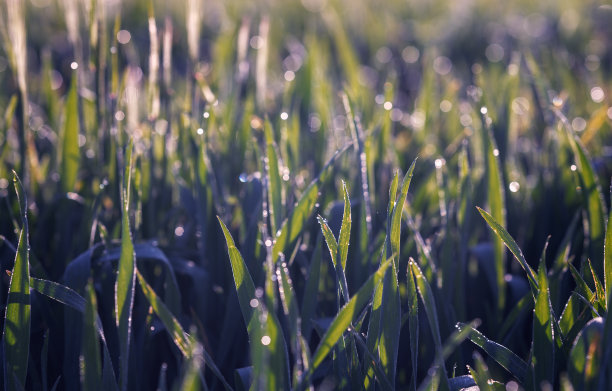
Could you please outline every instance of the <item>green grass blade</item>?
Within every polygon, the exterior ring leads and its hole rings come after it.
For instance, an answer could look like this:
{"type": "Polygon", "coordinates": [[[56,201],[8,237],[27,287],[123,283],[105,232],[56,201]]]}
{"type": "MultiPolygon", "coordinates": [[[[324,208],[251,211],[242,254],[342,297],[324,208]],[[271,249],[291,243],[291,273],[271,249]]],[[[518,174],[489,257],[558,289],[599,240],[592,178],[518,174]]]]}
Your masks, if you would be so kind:
{"type": "Polygon", "coordinates": [[[340,263],[343,270],[346,271],[346,266],[348,254],[348,249],[350,237],[351,227],[351,205],[346,183],[342,181],[343,186],[344,204],[344,209],[342,222],[338,240],[339,254],[338,254],[340,263]]]}
{"type": "Polygon", "coordinates": [[[367,304],[371,297],[374,287],[379,284],[384,276],[387,269],[391,264],[391,260],[387,260],[379,268],[362,286],[352,297],[350,300],[338,313],[322,338],[312,358],[312,365],[309,372],[305,376],[303,381],[298,389],[303,389],[313,372],[318,368],[353,321],[357,318],[363,307],[367,304]]]}
{"type": "Polygon", "coordinates": [[[129,350],[131,339],[131,333],[132,311],[134,302],[135,284],[135,254],[130,227],[129,215],[130,211],[131,185],[132,161],[132,145],[131,141],[127,147],[124,161],[125,167],[122,190],[121,253],[119,260],[117,280],[115,286],[115,310],[116,322],[119,330],[120,360],[120,390],[125,391],[128,387],[128,374],[129,350]]]}
{"type": "MultiPolygon", "coordinates": [[[[604,282],[606,297],[606,307],[608,311],[612,308],[612,203],[611,204],[611,209],[608,218],[606,229],[605,241],[604,248],[604,282]]],[[[610,190],[611,198],[611,203],[612,201],[612,185],[610,190]]]]}
{"type": "Polygon", "coordinates": [[[478,207],[476,207],[489,226],[510,250],[525,271],[533,293],[534,299],[538,294],[538,284],[533,270],[529,265],[524,257],[522,252],[515,240],[510,235],[503,226],[500,225],[489,213],[478,207]]]}
{"type": "Polygon", "coordinates": [[[339,255],[338,244],[332,232],[325,219],[319,216],[317,218],[321,227],[322,232],[328,247],[331,257],[333,265],[336,275],[340,292],[345,302],[349,302],[349,295],[345,276],[344,271],[341,264],[339,263],[338,256],[339,255]]]}
{"type": "Polygon", "coordinates": [[[288,217],[283,221],[272,248],[272,259],[276,262],[280,253],[285,251],[288,246],[302,233],[304,225],[311,215],[316,203],[318,197],[321,184],[326,180],[329,175],[334,163],[353,144],[348,144],[333,155],[325,165],[318,177],[314,179],[302,195],[297,204],[288,217]]]}
{"type": "Polygon", "coordinates": [[[468,365],[468,370],[470,374],[475,381],[480,391],[492,391],[492,388],[489,383],[490,375],[487,367],[482,357],[478,352],[474,352],[473,357],[475,363],[476,369],[473,368],[468,365]]]}
{"type": "MultiPolygon", "coordinates": [[[[488,201],[493,219],[503,227],[506,227],[506,216],[503,180],[501,172],[499,153],[491,130],[486,124],[486,118],[483,122],[483,130],[487,139],[486,162],[487,160],[487,187],[488,201]]],[[[492,240],[494,249],[496,285],[497,305],[498,313],[503,313],[503,309],[505,305],[505,282],[504,278],[505,270],[504,266],[505,254],[503,240],[498,236],[492,240]]]]}
{"type": "Polygon", "coordinates": [[[437,310],[433,293],[430,285],[415,261],[411,260],[409,263],[412,273],[414,277],[419,294],[424,305],[424,308],[428,318],[435,347],[438,364],[441,370],[441,374],[440,385],[441,389],[449,390],[448,378],[444,364],[441,338],[437,310]]]}
{"type": "Polygon", "coordinates": [[[390,234],[391,251],[396,260],[395,264],[397,268],[399,258],[400,250],[401,220],[404,202],[407,196],[414,170],[416,158],[411,165],[403,178],[399,197],[395,203],[394,206],[391,219],[390,234]]]}
{"type": "Polygon", "coordinates": [[[416,284],[414,280],[414,277],[411,271],[410,264],[415,261],[411,258],[407,270],[407,286],[408,310],[408,315],[410,346],[410,352],[412,371],[412,386],[415,391],[416,389],[417,374],[418,364],[418,352],[419,332],[418,309],[418,300],[416,284]]]}
{"type": "Polygon", "coordinates": [[[545,260],[543,257],[538,270],[539,293],[536,299],[533,323],[533,343],[532,362],[536,384],[538,388],[543,382],[554,383],[555,346],[553,326],[554,319],[552,313],[545,260]]]}
{"type": "Polygon", "coordinates": [[[82,340],[81,372],[82,386],[84,390],[99,390],[101,377],[100,346],[98,337],[97,322],[97,302],[92,280],[86,287],[86,291],[87,297],[84,310],[82,340]]]}
{"type": "Polygon", "coordinates": [[[71,83],[65,105],[64,120],[64,124],[61,142],[62,147],[60,172],[61,188],[63,192],[69,192],[74,191],[78,173],[80,160],[79,141],[79,129],[77,81],[77,71],[74,70],[71,83]]]}
{"type": "Polygon", "coordinates": [[[463,323],[458,323],[456,327],[461,330],[466,327],[472,328],[472,332],[469,337],[471,341],[482,349],[493,359],[517,379],[522,385],[526,381],[529,368],[528,364],[506,347],[490,340],[477,330],[471,326],[463,323]]]}
{"type": "Polygon", "coordinates": [[[252,278],[240,253],[236,247],[233,239],[228,229],[219,217],[217,217],[223,231],[228,249],[229,256],[235,285],[239,303],[244,320],[250,335],[256,322],[254,309],[251,305],[251,300],[255,299],[255,287],[252,278]]]}
{"type": "MultiPolygon", "coordinates": [[[[282,182],[279,167],[279,158],[274,140],[272,127],[270,121],[266,119],[264,127],[265,128],[266,148],[266,169],[268,180],[268,204],[270,215],[271,230],[274,236],[275,235],[283,220],[282,211],[282,182]]],[[[272,260],[276,263],[276,258],[272,260]]]]}
{"type": "Polygon", "coordinates": [[[28,363],[30,340],[31,316],[30,287],[29,260],[29,239],[26,196],[21,182],[17,174],[13,171],[15,188],[19,202],[22,227],[19,236],[19,240],[10,281],[4,321],[2,344],[4,355],[4,389],[13,390],[25,386],[28,363]]]}

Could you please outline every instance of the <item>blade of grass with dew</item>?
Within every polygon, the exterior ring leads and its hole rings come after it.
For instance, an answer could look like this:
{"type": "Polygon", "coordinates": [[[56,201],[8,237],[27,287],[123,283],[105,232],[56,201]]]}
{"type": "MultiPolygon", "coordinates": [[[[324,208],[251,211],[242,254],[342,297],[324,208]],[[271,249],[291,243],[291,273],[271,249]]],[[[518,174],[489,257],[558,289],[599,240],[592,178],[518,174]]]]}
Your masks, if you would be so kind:
{"type": "MultiPolygon", "coordinates": [[[[610,384],[611,378],[610,371],[612,368],[612,286],[612,202],[611,208],[607,223],[604,250],[604,274],[605,296],[605,301],[607,314],[604,321],[603,346],[605,346],[603,360],[606,365],[601,372],[598,381],[601,389],[606,384],[610,384]]],[[[612,201],[612,186],[611,184],[610,196],[612,201]]]]}
{"type": "Polygon", "coordinates": [[[338,244],[332,232],[325,219],[319,216],[317,218],[330,253],[338,284],[339,293],[346,303],[349,301],[349,295],[344,271],[338,259],[338,244]]]}
{"type": "Polygon", "coordinates": [[[534,299],[538,294],[538,284],[534,272],[525,259],[521,250],[515,241],[505,229],[505,228],[498,223],[489,213],[478,207],[476,207],[489,226],[511,251],[516,259],[520,264],[527,274],[527,278],[530,284],[534,299]]]}
{"type": "MultiPolygon", "coordinates": [[[[173,341],[183,356],[188,360],[194,351],[193,342],[189,335],[185,333],[181,325],[168,308],[142,275],[137,268],[136,273],[139,284],[144,295],[147,299],[153,310],[162,322],[170,335],[173,341]]],[[[231,388],[212,359],[208,354],[206,350],[202,349],[205,360],[203,365],[207,365],[221,382],[226,390],[231,390],[231,388]]]]}
{"type": "MultiPolygon", "coordinates": [[[[383,360],[387,363],[388,360],[380,357],[386,353],[383,346],[383,351],[380,351],[382,327],[381,327],[383,312],[383,306],[382,308],[383,298],[384,284],[380,284],[375,287],[372,302],[366,343],[370,352],[374,352],[380,366],[384,366],[383,360]]],[[[391,220],[397,197],[397,192],[399,180],[399,172],[396,171],[390,185],[389,192],[389,199],[387,213],[387,225],[390,225],[391,220]]],[[[374,370],[373,363],[366,361],[368,366],[365,371],[364,388],[367,389],[374,387],[374,370]]],[[[381,250],[380,263],[386,258],[387,251],[388,235],[385,235],[385,239],[381,250]]],[[[389,368],[385,366],[386,375],[389,368]]],[[[389,381],[387,374],[384,380],[389,381]]]]}
{"type": "Polygon", "coordinates": [[[590,276],[592,277],[595,287],[595,294],[596,302],[603,312],[605,312],[606,306],[606,297],[603,284],[602,284],[593,268],[591,260],[587,257],[587,263],[589,267],[590,272],[590,276]]]}
{"type": "Polygon", "coordinates": [[[307,343],[302,336],[301,331],[301,320],[292,281],[286,263],[282,262],[277,265],[276,274],[279,281],[279,291],[283,310],[290,323],[291,347],[294,352],[295,360],[293,379],[293,387],[296,386],[304,371],[307,371],[310,366],[310,355],[307,343]]]}
{"type": "Polygon", "coordinates": [[[527,378],[527,374],[529,370],[528,364],[506,347],[490,340],[477,330],[471,326],[463,323],[457,323],[456,327],[460,329],[467,327],[471,328],[472,332],[469,337],[471,341],[485,351],[488,355],[505,369],[519,381],[519,383],[523,384],[527,378]]]}
{"type": "Polygon", "coordinates": [[[312,365],[310,369],[305,375],[297,389],[300,390],[304,388],[315,370],[320,366],[323,361],[331,351],[340,338],[350,325],[358,316],[362,309],[367,304],[371,297],[374,287],[379,284],[384,276],[387,269],[393,261],[389,259],[383,263],[375,273],[371,275],[361,288],[353,295],[348,303],[340,310],[323,336],[312,358],[312,365]]]}
{"type": "Polygon", "coordinates": [[[584,205],[588,215],[589,251],[589,258],[594,262],[595,270],[600,280],[604,280],[604,252],[606,228],[605,226],[606,212],[600,185],[596,174],[592,164],[584,146],[573,130],[567,118],[558,110],[554,110],[566,132],[567,139],[572,149],[578,170],[578,175],[584,199],[584,205]]]}
{"type": "Polygon", "coordinates": [[[313,180],[297,202],[297,204],[289,215],[283,222],[279,230],[272,248],[272,260],[278,259],[278,255],[286,249],[302,232],[304,225],[314,209],[321,185],[325,182],[330,173],[331,169],[336,161],[353,144],[347,144],[330,158],[325,165],[317,178],[313,180]]]}
{"type": "Polygon", "coordinates": [[[436,362],[437,360],[441,371],[440,378],[440,386],[442,390],[449,390],[448,377],[444,363],[442,347],[437,310],[433,293],[430,285],[415,261],[411,260],[409,264],[416,283],[417,288],[425,309],[426,314],[429,321],[431,331],[434,342],[436,354],[436,362]]]}
{"type": "Polygon", "coordinates": [[[9,285],[2,340],[2,347],[4,354],[4,386],[6,390],[16,390],[25,386],[26,382],[30,341],[31,315],[29,257],[30,250],[29,245],[29,233],[27,213],[27,199],[21,181],[13,170],[13,180],[19,203],[22,227],[20,232],[16,255],[9,285]]]}
{"type": "Polygon", "coordinates": [[[342,182],[343,188],[344,206],[343,217],[340,230],[338,241],[338,245],[339,251],[338,255],[339,259],[338,259],[343,271],[345,272],[346,268],[348,253],[349,239],[350,241],[351,225],[352,221],[351,216],[351,205],[347,187],[344,179],[342,182]]]}
{"type": "Polygon", "coordinates": [[[260,307],[264,305],[264,301],[256,299],[255,288],[252,278],[240,253],[236,247],[232,236],[222,220],[218,217],[219,222],[223,231],[228,249],[237,295],[250,340],[251,348],[257,350],[251,354],[255,357],[264,357],[267,363],[266,370],[257,372],[265,377],[266,382],[277,387],[288,388],[289,384],[287,350],[278,319],[272,313],[265,310],[265,322],[260,319],[262,309],[260,307]],[[262,340],[265,336],[269,337],[262,340]]]}
{"type": "Polygon", "coordinates": [[[80,160],[79,141],[79,126],[78,103],[78,96],[77,91],[78,87],[77,76],[77,70],[73,71],[71,84],[69,90],[64,107],[64,124],[60,142],[62,147],[61,154],[60,174],[61,188],[64,193],[74,191],[76,183],[80,160]]]}
{"type": "Polygon", "coordinates": [[[83,327],[81,347],[82,351],[80,367],[81,371],[81,381],[83,389],[88,390],[99,390],[101,385],[101,377],[100,346],[98,337],[97,322],[97,302],[93,283],[90,279],[86,287],[86,293],[87,297],[85,301],[85,305],[83,317],[83,327]]]}
{"type": "Polygon", "coordinates": [[[536,298],[533,322],[533,347],[531,361],[534,371],[535,384],[538,388],[543,382],[554,384],[555,347],[552,310],[551,307],[546,266],[544,257],[542,257],[538,271],[538,278],[539,292],[536,298]]]}
{"type": "MultiPolygon", "coordinates": [[[[483,130],[486,141],[486,163],[487,189],[488,201],[491,215],[495,221],[503,227],[506,227],[506,216],[503,181],[499,159],[499,151],[497,147],[490,127],[487,123],[486,114],[483,114],[483,130]]],[[[505,259],[505,252],[502,238],[497,235],[492,238],[494,250],[496,284],[497,310],[499,314],[503,313],[505,302],[505,281],[504,277],[505,273],[504,263],[505,259]]]]}
{"type": "MultiPolygon", "coordinates": [[[[272,126],[268,118],[266,119],[264,125],[266,144],[266,168],[268,183],[268,205],[270,212],[270,219],[272,235],[276,235],[277,229],[280,227],[283,220],[282,211],[282,183],[279,168],[279,159],[274,139],[272,126]]],[[[273,258],[273,263],[278,260],[273,258]]]]}
{"type": "Polygon", "coordinates": [[[415,261],[410,257],[407,269],[407,288],[408,310],[408,314],[410,346],[410,352],[412,372],[412,386],[415,391],[416,389],[417,374],[418,364],[418,353],[419,331],[418,308],[418,298],[416,285],[413,274],[409,265],[415,261]]]}
{"type": "Polygon", "coordinates": [[[135,282],[136,275],[135,271],[136,267],[134,246],[130,230],[130,223],[129,219],[131,191],[132,157],[132,140],[127,147],[124,160],[125,168],[121,190],[122,213],[121,228],[121,253],[118,265],[118,273],[115,288],[115,316],[119,334],[120,356],[119,372],[120,376],[120,389],[124,391],[128,389],[128,373],[129,351],[131,336],[132,308],[134,304],[135,282]]]}
{"type": "Polygon", "coordinates": [[[240,253],[236,247],[233,239],[228,229],[219,217],[217,217],[223,231],[227,245],[233,276],[240,307],[249,335],[257,322],[254,310],[250,303],[255,297],[255,286],[244,261],[240,253]]]}

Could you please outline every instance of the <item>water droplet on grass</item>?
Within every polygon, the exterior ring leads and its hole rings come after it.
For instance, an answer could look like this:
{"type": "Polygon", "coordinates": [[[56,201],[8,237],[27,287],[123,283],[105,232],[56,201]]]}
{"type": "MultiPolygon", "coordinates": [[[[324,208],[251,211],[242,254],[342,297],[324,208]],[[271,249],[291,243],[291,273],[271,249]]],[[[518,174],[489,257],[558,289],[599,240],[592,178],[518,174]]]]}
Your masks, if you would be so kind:
{"type": "Polygon", "coordinates": [[[239,181],[243,183],[247,182],[248,177],[246,173],[241,173],[239,176],[239,181]]]}

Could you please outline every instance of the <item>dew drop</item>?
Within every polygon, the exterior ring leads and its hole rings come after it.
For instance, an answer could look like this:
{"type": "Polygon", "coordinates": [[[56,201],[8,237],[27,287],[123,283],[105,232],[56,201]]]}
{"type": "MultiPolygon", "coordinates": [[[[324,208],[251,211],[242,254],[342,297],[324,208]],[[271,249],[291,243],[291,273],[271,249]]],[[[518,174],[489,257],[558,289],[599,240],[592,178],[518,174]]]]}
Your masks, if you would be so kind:
{"type": "Polygon", "coordinates": [[[272,241],[270,239],[266,239],[264,243],[266,247],[271,247],[272,245],[272,241]]]}
{"type": "Polygon", "coordinates": [[[255,298],[254,298],[250,300],[249,305],[253,308],[254,308],[258,307],[259,303],[259,301],[255,298]]]}
{"type": "Polygon", "coordinates": [[[268,346],[271,342],[271,338],[268,336],[266,335],[261,338],[261,342],[264,346],[268,346]]]}
{"type": "Polygon", "coordinates": [[[239,181],[243,183],[247,182],[247,174],[245,173],[241,173],[239,176],[239,181]]]}
{"type": "Polygon", "coordinates": [[[179,237],[183,236],[184,232],[184,228],[181,226],[177,226],[174,231],[174,232],[177,237],[179,237]]]}
{"type": "Polygon", "coordinates": [[[573,164],[570,166],[570,170],[575,172],[577,170],[577,166],[573,164]]]}
{"type": "Polygon", "coordinates": [[[488,110],[487,107],[483,106],[480,110],[481,114],[483,114],[483,115],[487,114],[488,110]]]}
{"type": "Polygon", "coordinates": [[[444,159],[439,158],[437,159],[436,159],[434,163],[435,163],[435,167],[438,169],[442,168],[445,162],[444,159]]]}
{"type": "Polygon", "coordinates": [[[518,192],[520,188],[520,184],[518,182],[514,181],[511,181],[509,185],[509,190],[514,193],[518,192]]]}
{"type": "Polygon", "coordinates": [[[203,128],[198,128],[197,130],[197,134],[199,135],[203,135],[204,133],[204,132],[203,128]]]}
{"type": "Polygon", "coordinates": [[[207,111],[203,113],[203,118],[208,119],[210,117],[210,113],[207,111]]]}
{"type": "Polygon", "coordinates": [[[70,64],[71,69],[75,70],[78,69],[78,63],[74,61],[70,64]]]}
{"type": "Polygon", "coordinates": [[[288,118],[288,114],[287,112],[283,112],[280,114],[280,118],[283,120],[287,120],[288,118]]]}
{"type": "Polygon", "coordinates": [[[493,155],[497,157],[498,155],[499,157],[499,151],[497,148],[493,150],[493,155]]]}

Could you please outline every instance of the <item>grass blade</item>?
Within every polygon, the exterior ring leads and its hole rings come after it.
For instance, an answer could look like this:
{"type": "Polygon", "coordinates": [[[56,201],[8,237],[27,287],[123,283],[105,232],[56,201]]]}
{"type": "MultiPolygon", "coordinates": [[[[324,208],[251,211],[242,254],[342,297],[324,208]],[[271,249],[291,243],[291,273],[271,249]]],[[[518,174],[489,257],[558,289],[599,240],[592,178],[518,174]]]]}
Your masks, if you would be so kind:
{"type": "Polygon", "coordinates": [[[29,239],[26,196],[21,182],[17,174],[13,171],[15,188],[19,202],[22,227],[19,236],[19,240],[10,281],[4,321],[2,344],[4,355],[4,389],[9,390],[15,390],[21,387],[25,386],[28,363],[30,340],[31,316],[30,287],[29,260],[29,239]]]}
{"type": "Polygon", "coordinates": [[[449,390],[448,378],[444,364],[443,354],[437,310],[433,293],[430,286],[422,272],[415,261],[411,260],[409,264],[416,283],[417,288],[425,309],[429,322],[436,352],[436,360],[441,370],[441,389],[445,390],[449,390]]]}
{"type": "Polygon", "coordinates": [[[312,365],[309,372],[307,372],[298,389],[303,389],[314,371],[318,368],[350,325],[358,316],[361,311],[371,298],[372,292],[375,286],[379,284],[384,276],[387,269],[391,264],[391,260],[386,260],[375,273],[371,275],[363,285],[353,296],[350,300],[338,313],[322,338],[312,358],[312,365]]]}
{"type": "Polygon", "coordinates": [[[124,161],[125,167],[122,190],[122,218],[121,253],[118,266],[118,274],[115,286],[115,310],[116,322],[119,329],[120,361],[120,390],[125,391],[128,387],[128,375],[129,351],[131,336],[132,311],[134,302],[135,284],[136,273],[135,272],[135,253],[130,230],[130,223],[129,219],[131,188],[132,156],[132,145],[131,141],[127,147],[124,161]]]}
{"type": "Polygon", "coordinates": [[[345,302],[349,302],[349,295],[345,276],[344,271],[341,264],[339,263],[338,256],[339,255],[338,244],[332,232],[325,219],[319,216],[317,218],[321,227],[322,232],[328,247],[331,257],[333,265],[335,271],[341,296],[342,296],[345,302]]]}
{"type": "MultiPolygon", "coordinates": [[[[265,128],[266,148],[266,168],[268,183],[268,205],[270,213],[271,232],[275,235],[283,220],[282,217],[282,183],[279,168],[279,158],[274,140],[272,126],[269,120],[266,119],[264,127],[265,128]]],[[[272,260],[276,263],[276,258],[272,260]]]]}
{"type": "Polygon", "coordinates": [[[478,207],[476,207],[489,226],[510,250],[525,271],[533,293],[534,299],[538,294],[538,284],[534,272],[525,259],[521,250],[515,240],[510,235],[503,226],[500,225],[489,213],[478,207]]]}
{"type": "Polygon", "coordinates": [[[403,179],[399,196],[394,205],[391,218],[390,235],[391,250],[395,257],[396,261],[394,262],[397,268],[399,259],[400,249],[401,220],[404,202],[407,196],[414,170],[416,159],[411,164],[403,179]]]}
{"type": "Polygon", "coordinates": [[[84,310],[83,323],[82,343],[81,370],[82,387],[86,390],[99,390],[101,377],[100,348],[97,326],[97,302],[92,280],[90,280],[86,288],[87,297],[84,310]]]}
{"type": "Polygon", "coordinates": [[[541,387],[542,382],[554,383],[555,346],[553,324],[554,320],[552,314],[546,267],[544,258],[543,257],[538,270],[539,292],[536,299],[533,323],[533,345],[532,362],[536,384],[536,388],[541,387]]]}
{"type": "Polygon", "coordinates": [[[280,253],[285,251],[288,246],[301,234],[304,225],[310,216],[315,206],[318,197],[321,184],[327,179],[334,163],[352,144],[348,144],[337,152],[330,158],[323,168],[319,176],[313,180],[305,191],[288,217],[283,221],[272,248],[272,260],[276,261],[280,253]]]}
{"type": "MultiPolygon", "coordinates": [[[[609,214],[608,219],[606,230],[604,249],[604,284],[606,296],[606,307],[609,311],[612,306],[612,203],[611,204],[611,209],[609,214]]],[[[610,191],[612,201],[612,185],[610,191]]]]}
{"type": "Polygon", "coordinates": [[[497,343],[490,340],[477,330],[471,326],[463,323],[458,323],[456,327],[461,330],[466,327],[472,328],[472,332],[469,337],[471,341],[482,349],[493,359],[517,379],[520,383],[524,384],[529,368],[528,364],[507,348],[497,343]]]}
{"type": "Polygon", "coordinates": [[[410,340],[410,352],[412,371],[412,386],[415,391],[416,389],[417,374],[418,364],[418,346],[419,332],[418,309],[418,301],[417,290],[413,275],[409,265],[415,261],[411,257],[407,270],[407,287],[408,309],[408,317],[410,340]]]}
{"type": "Polygon", "coordinates": [[[338,254],[340,263],[343,271],[346,271],[346,267],[351,228],[351,205],[346,183],[342,180],[343,188],[344,202],[344,206],[343,217],[341,227],[338,240],[339,254],[338,254]]]}
{"type": "Polygon", "coordinates": [[[73,71],[71,85],[68,94],[65,105],[63,134],[61,136],[61,145],[62,145],[60,170],[61,188],[63,192],[70,192],[75,190],[76,183],[80,160],[79,141],[79,129],[77,81],[77,71],[73,71]]]}

